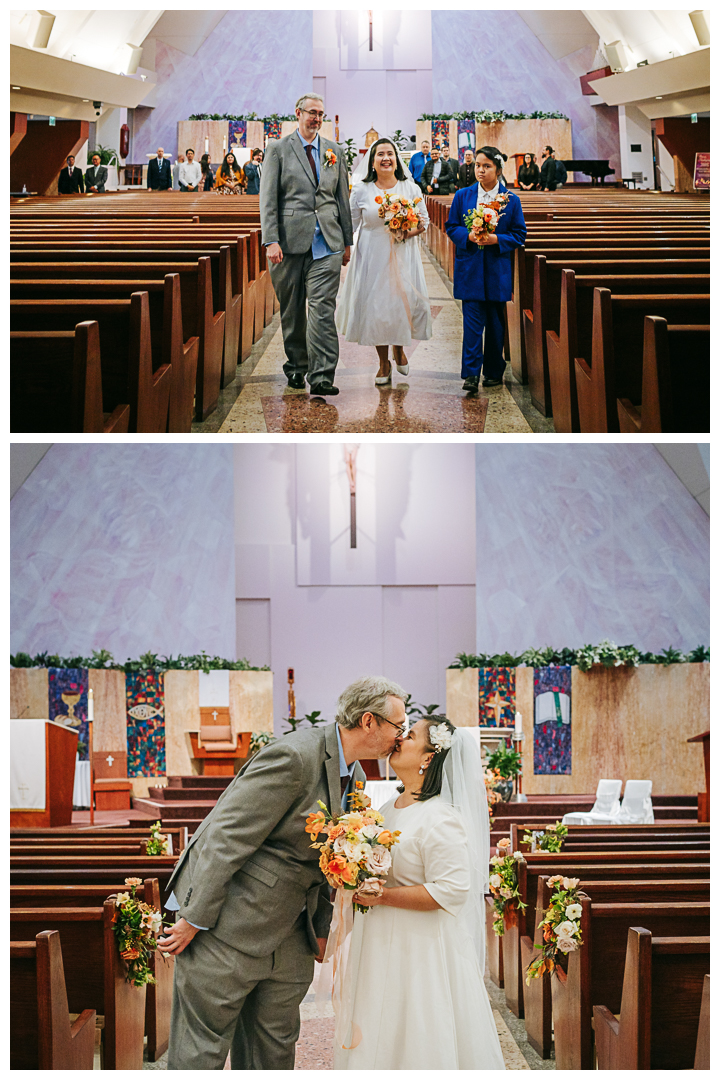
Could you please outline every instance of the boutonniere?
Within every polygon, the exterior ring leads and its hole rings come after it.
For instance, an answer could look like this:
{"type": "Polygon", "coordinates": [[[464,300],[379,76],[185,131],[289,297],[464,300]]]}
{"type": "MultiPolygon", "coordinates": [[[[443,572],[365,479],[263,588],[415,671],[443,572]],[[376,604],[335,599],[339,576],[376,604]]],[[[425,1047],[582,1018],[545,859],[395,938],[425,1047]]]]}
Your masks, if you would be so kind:
{"type": "Polygon", "coordinates": [[[337,158],[335,154],[332,150],[328,149],[325,152],[325,160],[323,164],[323,168],[328,168],[333,166],[337,163],[337,158]]]}

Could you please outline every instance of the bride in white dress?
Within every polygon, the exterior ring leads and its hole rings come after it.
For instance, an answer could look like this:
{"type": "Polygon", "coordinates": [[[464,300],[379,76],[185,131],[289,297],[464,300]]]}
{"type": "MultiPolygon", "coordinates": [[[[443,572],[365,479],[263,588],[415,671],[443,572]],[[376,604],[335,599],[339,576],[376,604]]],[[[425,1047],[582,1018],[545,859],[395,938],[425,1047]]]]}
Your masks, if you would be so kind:
{"type": "Polygon", "coordinates": [[[393,141],[384,137],[373,144],[358,170],[353,174],[350,204],[354,231],[358,230],[336,316],[338,330],[348,341],[377,347],[380,366],[375,382],[378,386],[391,384],[391,366],[387,351],[391,345],[398,373],[409,375],[409,367],[403,347],[415,340],[428,340],[432,334],[431,312],[422,264],[419,237],[427,228],[429,218],[421,190],[412,179],[393,141]],[[388,193],[411,202],[420,195],[421,199],[415,210],[420,219],[418,227],[405,233],[404,242],[394,241],[384,220],[379,216],[377,199],[388,193]]]}
{"type": "Polygon", "coordinates": [[[444,717],[429,717],[415,724],[390,760],[405,789],[382,808],[387,830],[401,830],[400,842],[393,848],[393,866],[381,896],[369,902],[371,911],[354,915],[347,976],[336,1024],[335,1069],[449,1069],[504,1070],[505,1065],[483,977],[485,949],[483,899],[489,868],[489,821],[478,746],[469,732],[454,728],[444,717]]]}

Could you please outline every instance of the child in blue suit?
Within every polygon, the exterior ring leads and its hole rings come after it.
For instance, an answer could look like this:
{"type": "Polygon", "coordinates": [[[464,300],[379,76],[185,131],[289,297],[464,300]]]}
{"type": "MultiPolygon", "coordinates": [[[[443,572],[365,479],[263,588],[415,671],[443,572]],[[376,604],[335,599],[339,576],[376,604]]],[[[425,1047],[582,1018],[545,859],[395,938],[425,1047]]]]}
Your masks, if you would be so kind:
{"type": "Polygon", "coordinates": [[[454,274],[454,296],[462,300],[463,322],[462,376],[464,380],[463,390],[473,393],[478,391],[481,369],[483,373],[483,385],[489,387],[501,385],[505,366],[503,355],[505,327],[505,304],[512,298],[512,249],[525,244],[526,228],[520,200],[514,193],[508,192],[502,181],[502,166],[507,157],[495,147],[485,146],[476,152],[475,169],[478,182],[455,193],[445,228],[456,247],[454,274]],[[502,212],[495,232],[471,239],[463,217],[482,203],[489,203],[507,192],[509,199],[502,212]],[[485,334],[485,347],[483,356],[483,330],[485,334]]]}

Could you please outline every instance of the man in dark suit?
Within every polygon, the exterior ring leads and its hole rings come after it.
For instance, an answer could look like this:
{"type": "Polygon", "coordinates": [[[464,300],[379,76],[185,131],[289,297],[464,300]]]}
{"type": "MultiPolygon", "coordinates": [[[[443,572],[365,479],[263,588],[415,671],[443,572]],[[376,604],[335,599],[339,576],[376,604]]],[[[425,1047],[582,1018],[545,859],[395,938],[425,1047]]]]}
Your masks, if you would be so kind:
{"type": "Polygon", "coordinates": [[[431,159],[424,167],[420,186],[423,193],[434,195],[449,195],[452,176],[450,165],[440,157],[440,150],[434,146],[431,151],[431,159]]]}
{"type": "Polygon", "coordinates": [[[105,187],[108,177],[108,171],[106,166],[101,165],[101,159],[99,153],[94,153],[91,158],[92,164],[86,171],[85,176],[85,186],[87,192],[101,193],[105,193],[105,187]]]}
{"type": "Polygon", "coordinates": [[[147,189],[165,191],[171,188],[172,184],[172,176],[170,162],[164,158],[164,151],[161,146],[158,150],[156,158],[151,159],[148,165],[147,176],[147,189]]]}
{"type": "Polygon", "coordinates": [[[84,193],[84,187],[82,171],[75,166],[75,156],[69,155],[66,160],[67,164],[61,171],[58,180],[58,194],[84,193]]]}
{"type": "Polygon", "coordinates": [[[470,186],[476,182],[475,167],[475,160],[474,151],[467,147],[464,152],[464,159],[463,164],[459,166],[457,184],[458,188],[462,188],[470,186]]]}
{"type": "Polygon", "coordinates": [[[458,160],[451,157],[449,146],[445,145],[442,150],[442,159],[447,163],[450,168],[452,176],[450,186],[450,193],[454,193],[458,186],[458,176],[459,164],[458,160]]]}
{"type": "Polygon", "coordinates": [[[230,1048],[233,1069],[293,1069],[300,1024],[300,1005],[313,978],[313,957],[322,961],[332,916],[329,890],[306,828],[306,820],[321,800],[333,814],[348,810],[348,797],[365,783],[360,758],[386,758],[393,752],[405,726],[405,691],[382,676],[368,676],[349,686],[339,698],[335,724],[299,730],[276,740],[251,758],[225,791],[181,855],[168,885],[174,891],[166,906],[179,912],[179,919],[159,943],[161,952],[176,956],[168,1070],[223,1069],[230,1048]]]}

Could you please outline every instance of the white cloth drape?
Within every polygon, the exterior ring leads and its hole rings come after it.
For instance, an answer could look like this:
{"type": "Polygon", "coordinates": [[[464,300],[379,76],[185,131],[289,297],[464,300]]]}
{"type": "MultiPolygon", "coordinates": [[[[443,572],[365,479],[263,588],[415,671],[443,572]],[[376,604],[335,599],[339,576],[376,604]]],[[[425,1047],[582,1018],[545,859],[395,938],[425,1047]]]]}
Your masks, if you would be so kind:
{"type": "Polygon", "coordinates": [[[11,719],[10,725],[10,810],[46,810],[46,719],[11,719]]]}
{"type": "Polygon", "coordinates": [[[89,761],[81,761],[76,758],[73,792],[73,806],[80,808],[90,808],[90,765],[89,761]]]}

